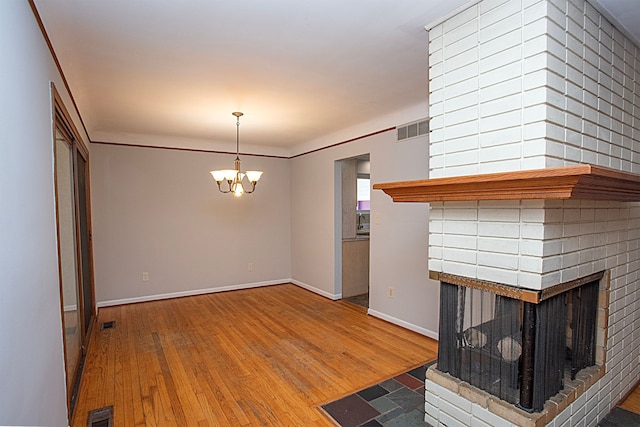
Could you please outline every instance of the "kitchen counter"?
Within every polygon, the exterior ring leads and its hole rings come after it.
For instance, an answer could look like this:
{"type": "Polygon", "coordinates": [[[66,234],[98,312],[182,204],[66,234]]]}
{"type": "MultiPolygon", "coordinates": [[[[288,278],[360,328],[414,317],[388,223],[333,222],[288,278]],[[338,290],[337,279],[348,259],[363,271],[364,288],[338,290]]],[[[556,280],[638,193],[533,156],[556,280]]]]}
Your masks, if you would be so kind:
{"type": "Polygon", "coordinates": [[[343,242],[358,241],[364,240],[368,240],[370,239],[370,235],[368,234],[359,234],[355,236],[357,237],[341,239],[343,242]]]}

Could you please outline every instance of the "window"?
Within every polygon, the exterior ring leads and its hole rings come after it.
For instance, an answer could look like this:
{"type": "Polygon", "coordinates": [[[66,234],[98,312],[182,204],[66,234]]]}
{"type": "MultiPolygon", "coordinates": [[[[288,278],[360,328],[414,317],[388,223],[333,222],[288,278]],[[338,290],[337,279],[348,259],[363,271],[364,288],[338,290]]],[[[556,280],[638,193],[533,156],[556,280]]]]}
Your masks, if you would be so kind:
{"type": "Polygon", "coordinates": [[[357,178],[357,211],[370,211],[370,178],[357,178]]]}

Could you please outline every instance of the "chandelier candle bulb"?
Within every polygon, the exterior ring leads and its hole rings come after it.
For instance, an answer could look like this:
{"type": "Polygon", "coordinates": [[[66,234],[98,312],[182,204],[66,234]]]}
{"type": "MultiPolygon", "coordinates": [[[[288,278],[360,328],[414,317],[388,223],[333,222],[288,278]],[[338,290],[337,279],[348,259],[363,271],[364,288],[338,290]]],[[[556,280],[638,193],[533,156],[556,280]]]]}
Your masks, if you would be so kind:
{"type": "Polygon", "coordinates": [[[223,193],[232,193],[238,197],[245,193],[251,193],[255,191],[255,187],[263,172],[261,171],[252,171],[242,172],[240,166],[241,162],[239,156],[239,118],[244,114],[240,112],[235,112],[231,114],[237,118],[236,127],[236,157],[234,161],[234,169],[220,170],[215,170],[210,172],[217,184],[219,191],[223,193]],[[246,176],[248,182],[244,181],[246,176]],[[244,186],[246,182],[247,187],[244,186]]]}

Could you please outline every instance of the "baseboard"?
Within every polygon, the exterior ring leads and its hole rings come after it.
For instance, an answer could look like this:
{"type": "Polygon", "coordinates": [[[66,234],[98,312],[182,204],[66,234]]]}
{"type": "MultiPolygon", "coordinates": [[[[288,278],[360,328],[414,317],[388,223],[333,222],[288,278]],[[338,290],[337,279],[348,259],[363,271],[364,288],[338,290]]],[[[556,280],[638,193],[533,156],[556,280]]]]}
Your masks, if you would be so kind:
{"type": "Polygon", "coordinates": [[[299,281],[298,280],[290,279],[290,283],[292,283],[300,287],[320,295],[333,300],[338,300],[342,298],[342,294],[333,294],[315,287],[299,281]]]}
{"type": "Polygon", "coordinates": [[[97,302],[97,308],[128,304],[174,298],[187,296],[191,296],[228,291],[245,289],[290,283],[291,279],[283,279],[281,280],[275,280],[218,287],[202,289],[184,291],[152,295],[114,300],[109,300],[97,302]]]}
{"type": "Polygon", "coordinates": [[[372,316],[376,317],[389,322],[426,336],[433,339],[438,340],[438,334],[435,332],[396,318],[369,308],[367,313],[372,316]]]}

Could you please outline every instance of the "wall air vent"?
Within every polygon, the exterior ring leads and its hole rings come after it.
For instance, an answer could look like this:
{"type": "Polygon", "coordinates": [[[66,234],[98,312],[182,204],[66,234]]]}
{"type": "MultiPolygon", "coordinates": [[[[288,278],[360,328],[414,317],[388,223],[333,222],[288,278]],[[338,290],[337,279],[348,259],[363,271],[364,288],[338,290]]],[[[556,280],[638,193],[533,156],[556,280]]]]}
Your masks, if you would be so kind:
{"type": "Polygon", "coordinates": [[[396,128],[397,134],[397,142],[399,142],[420,136],[425,135],[429,133],[429,119],[427,118],[412,122],[407,124],[401,125],[396,128]]]}

